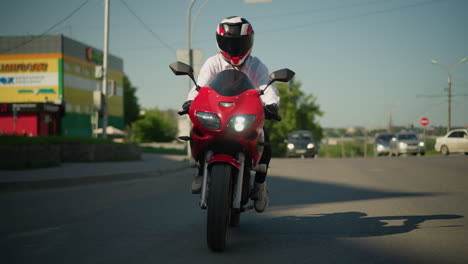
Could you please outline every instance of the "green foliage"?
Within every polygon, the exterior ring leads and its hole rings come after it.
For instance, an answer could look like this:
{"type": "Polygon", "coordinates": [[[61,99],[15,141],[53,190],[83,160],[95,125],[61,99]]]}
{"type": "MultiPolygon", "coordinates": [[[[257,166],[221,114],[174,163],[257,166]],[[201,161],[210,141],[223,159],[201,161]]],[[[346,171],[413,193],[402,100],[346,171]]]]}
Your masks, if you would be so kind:
{"type": "Polygon", "coordinates": [[[135,138],[137,142],[168,142],[174,140],[178,130],[177,123],[177,119],[172,111],[162,111],[155,108],[146,111],[145,115],[140,119],[136,121],[132,124],[133,126],[135,138]]]}
{"type": "Polygon", "coordinates": [[[294,79],[288,84],[282,83],[277,83],[276,85],[279,91],[281,100],[279,111],[279,113],[283,118],[281,122],[268,121],[266,125],[270,133],[270,139],[273,145],[273,156],[284,156],[286,151],[286,145],[284,141],[288,136],[289,132],[296,130],[311,130],[315,139],[319,142],[323,135],[322,129],[318,122],[315,119],[323,114],[316,102],[316,98],[311,94],[305,94],[300,90],[301,84],[300,82],[295,82],[294,79]]]}
{"type": "Polygon", "coordinates": [[[126,75],[124,75],[123,83],[124,91],[124,119],[125,125],[129,125],[135,121],[139,118],[140,107],[138,103],[138,100],[136,96],[136,92],[137,88],[132,86],[131,82],[130,81],[126,75]]]}

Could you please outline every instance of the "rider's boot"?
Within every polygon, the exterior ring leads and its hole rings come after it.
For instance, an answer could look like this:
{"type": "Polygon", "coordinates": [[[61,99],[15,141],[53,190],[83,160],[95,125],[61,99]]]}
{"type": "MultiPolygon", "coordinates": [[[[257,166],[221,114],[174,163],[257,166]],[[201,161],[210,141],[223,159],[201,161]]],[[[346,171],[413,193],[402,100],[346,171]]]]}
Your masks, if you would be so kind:
{"type": "Polygon", "coordinates": [[[267,185],[266,187],[266,182],[260,183],[256,183],[256,181],[254,185],[252,198],[254,201],[254,206],[256,213],[260,213],[264,212],[267,208],[269,203],[267,185]]]}
{"type": "Polygon", "coordinates": [[[192,182],[191,189],[192,194],[200,194],[202,186],[203,176],[199,175],[199,173],[196,173],[192,182]]]}

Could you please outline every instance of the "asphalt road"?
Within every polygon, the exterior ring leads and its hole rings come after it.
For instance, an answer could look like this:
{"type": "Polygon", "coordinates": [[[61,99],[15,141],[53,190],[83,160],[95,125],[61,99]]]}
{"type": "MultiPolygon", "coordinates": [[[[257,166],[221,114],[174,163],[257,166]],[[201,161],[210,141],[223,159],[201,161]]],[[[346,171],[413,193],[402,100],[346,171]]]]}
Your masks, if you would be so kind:
{"type": "Polygon", "coordinates": [[[189,194],[189,189],[193,168],[164,175],[159,174],[136,180],[58,188],[0,193],[0,263],[244,263],[468,263],[468,156],[449,156],[352,159],[273,159],[268,180],[270,196],[270,209],[261,215],[251,211],[242,215],[241,226],[230,230],[228,249],[223,253],[213,253],[207,248],[205,240],[205,212],[197,207],[198,196],[189,194]]]}

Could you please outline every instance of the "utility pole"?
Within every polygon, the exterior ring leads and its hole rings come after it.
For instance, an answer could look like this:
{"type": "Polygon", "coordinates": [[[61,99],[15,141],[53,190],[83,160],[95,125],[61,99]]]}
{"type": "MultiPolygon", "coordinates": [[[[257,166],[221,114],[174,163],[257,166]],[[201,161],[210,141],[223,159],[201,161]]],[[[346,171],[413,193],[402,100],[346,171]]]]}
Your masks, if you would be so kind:
{"type": "Polygon", "coordinates": [[[451,83],[452,85],[450,70],[448,73],[448,117],[447,130],[447,134],[451,129],[451,96],[452,98],[451,91],[451,83]]]}
{"type": "Polygon", "coordinates": [[[108,48],[109,26],[109,0],[104,0],[105,5],[105,9],[104,32],[104,44],[103,53],[104,51],[103,58],[103,79],[102,83],[103,103],[102,101],[103,113],[102,123],[103,131],[103,138],[107,138],[107,132],[106,130],[108,125],[107,100],[107,92],[108,70],[108,48]]]}
{"type": "Polygon", "coordinates": [[[460,60],[460,61],[456,63],[451,65],[441,64],[434,60],[430,61],[435,65],[438,65],[443,68],[447,70],[448,74],[448,111],[447,130],[447,134],[451,129],[451,96],[452,98],[451,89],[452,79],[451,74],[451,70],[455,67],[467,61],[468,59],[467,57],[465,57],[460,60]]]}

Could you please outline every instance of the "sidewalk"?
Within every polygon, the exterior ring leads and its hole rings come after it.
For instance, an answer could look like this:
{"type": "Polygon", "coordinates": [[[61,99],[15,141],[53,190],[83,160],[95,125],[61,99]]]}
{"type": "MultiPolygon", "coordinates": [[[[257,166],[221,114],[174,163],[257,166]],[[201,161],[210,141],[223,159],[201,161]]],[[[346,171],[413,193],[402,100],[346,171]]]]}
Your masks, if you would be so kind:
{"type": "Polygon", "coordinates": [[[94,183],[136,179],[134,174],[141,173],[137,178],[144,178],[181,170],[189,168],[189,162],[184,160],[187,156],[177,155],[172,155],[143,153],[141,161],[109,162],[77,163],[64,163],[58,167],[23,170],[16,171],[0,170],[0,191],[16,191],[20,190],[59,187],[94,183]]]}

